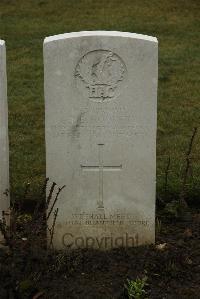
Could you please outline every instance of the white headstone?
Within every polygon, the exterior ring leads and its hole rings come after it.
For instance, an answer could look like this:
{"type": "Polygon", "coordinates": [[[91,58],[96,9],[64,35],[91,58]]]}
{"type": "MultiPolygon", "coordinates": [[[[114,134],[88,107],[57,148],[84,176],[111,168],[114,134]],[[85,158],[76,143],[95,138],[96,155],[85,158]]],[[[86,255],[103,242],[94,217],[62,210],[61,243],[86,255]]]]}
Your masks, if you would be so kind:
{"type": "Polygon", "coordinates": [[[56,205],[59,210],[54,232],[54,247],[59,248],[67,248],[90,247],[104,249],[123,246],[136,246],[142,244],[154,242],[155,234],[155,196],[156,174],[156,130],[157,108],[157,38],[137,34],[117,32],[94,31],[64,34],[46,38],[44,44],[45,87],[46,117],[46,153],[47,177],[56,182],[59,186],[66,185],[56,205]]]}
{"type": "MultiPolygon", "coordinates": [[[[4,41],[0,40],[0,219],[2,219],[2,212],[5,211],[6,213],[10,205],[9,200],[9,195],[8,191],[9,187],[9,157],[8,134],[8,119],[7,96],[7,86],[6,63],[6,50],[4,41]]],[[[2,237],[0,234],[0,241],[2,241],[2,237]]]]}

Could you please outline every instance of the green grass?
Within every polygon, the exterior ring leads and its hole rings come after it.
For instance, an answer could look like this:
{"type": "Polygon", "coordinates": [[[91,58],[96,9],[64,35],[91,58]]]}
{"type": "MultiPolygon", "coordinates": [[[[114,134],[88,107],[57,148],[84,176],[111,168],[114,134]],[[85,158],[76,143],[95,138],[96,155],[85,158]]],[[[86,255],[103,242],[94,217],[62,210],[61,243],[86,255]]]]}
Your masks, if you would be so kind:
{"type": "MultiPolygon", "coordinates": [[[[158,193],[162,188],[164,178],[163,173],[169,154],[172,162],[170,177],[171,188],[176,192],[180,189],[179,179],[183,169],[181,169],[183,154],[186,150],[193,126],[199,126],[200,120],[200,100],[199,96],[200,64],[199,38],[200,32],[200,2],[196,0],[165,0],[161,1],[133,0],[18,0],[0,0],[0,38],[5,39],[7,44],[8,93],[9,105],[10,152],[11,183],[12,191],[20,193],[25,183],[31,182],[35,189],[43,181],[45,174],[44,121],[43,70],[42,46],[43,40],[46,36],[74,31],[89,30],[114,30],[127,31],[156,36],[159,41],[159,79],[158,102],[158,140],[157,144],[158,176],[158,193]]],[[[200,131],[194,145],[194,152],[193,187],[200,183],[200,142],[200,131]]]]}

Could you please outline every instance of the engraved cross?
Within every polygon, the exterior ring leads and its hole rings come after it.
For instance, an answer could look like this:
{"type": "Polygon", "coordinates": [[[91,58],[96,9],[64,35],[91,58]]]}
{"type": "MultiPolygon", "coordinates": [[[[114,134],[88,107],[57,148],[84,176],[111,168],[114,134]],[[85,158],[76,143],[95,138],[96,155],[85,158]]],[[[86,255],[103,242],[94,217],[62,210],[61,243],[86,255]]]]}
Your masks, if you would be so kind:
{"type": "Polygon", "coordinates": [[[118,171],[122,170],[122,165],[112,166],[108,165],[104,165],[103,158],[103,148],[104,144],[98,144],[99,154],[98,152],[99,160],[99,165],[90,165],[84,166],[86,165],[81,165],[81,169],[84,171],[98,171],[99,175],[99,199],[97,203],[99,209],[103,209],[104,207],[104,202],[103,204],[104,196],[104,175],[103,177],[104,171],[118,171]]]}

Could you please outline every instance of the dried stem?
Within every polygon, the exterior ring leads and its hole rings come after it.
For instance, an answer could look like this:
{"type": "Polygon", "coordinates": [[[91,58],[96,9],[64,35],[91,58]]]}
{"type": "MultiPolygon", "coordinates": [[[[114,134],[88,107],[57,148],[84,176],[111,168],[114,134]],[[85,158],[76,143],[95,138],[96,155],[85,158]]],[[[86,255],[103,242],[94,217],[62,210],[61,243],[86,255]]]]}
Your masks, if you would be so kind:
{"type": "Polygon", "coordinates": [[[6,222],[5,213],[3,210],[2,215],[2,221],[0,218],[0,231],[3,236],[6,243],[10,248],[12,248],[11,239],[8,233],[8,228],[6,222]]]}
{"type": "Polygon", "coordinates": [[[183,177],[182,186],[182,190],[180,196],[180,203],[182,206],[187,208],[188,206],[188,205],[185,199],[186,191],[186,187],[189,171],[189,170],[191,166],[191,155],[194,142],[195,137],[197,133],[197,128],[196,126],[193,130],[193,133],[190,140],[188,150],[186,153],[186,165],[183,177]]]}
{"type": "Polygon", "coordinates": [[[52,197],[56,184],[57,183],[53,182],[48,196],[46,202],[46,211],[48,209],[50,202],[52,198],[52,197]]]}
{"type": "Polygon", "coordinates": [[[51,214],[58,199],[58,197],[60,193],[66,186],[64,185],[63,187],[59,188],[53,203],[51,207],[47,216],[46,220],[48,220],[51,214]]]}
{"type": "Polygon", "coordinates": [[[44,183],[40,197],[38,201],[34,210],[33,216],[34,220],[37,216],[38,218],[39,211],[43,202],[43,198],[44,200],[43,196],[45,195],[47,187],[47,184],[49,180],[49,178],[46,178],[44,183]]]}
{"type": "Polygon", "coordinates": [[[168,181],[169,173],[170,169],[169,171],[171,162],[170,155],[168,158],[168,161],[165,172],[165,194],[167,192],[168,186],[168,181]]]}
{"type": "Polygon", "coordinates": [[[54,217],[52,227],[50,230],[50,242],[49,246],[51,247],[53,244],[53,240],[55,225],[58,213],[58,208],[57,208],[54,213],[54,217]]]}

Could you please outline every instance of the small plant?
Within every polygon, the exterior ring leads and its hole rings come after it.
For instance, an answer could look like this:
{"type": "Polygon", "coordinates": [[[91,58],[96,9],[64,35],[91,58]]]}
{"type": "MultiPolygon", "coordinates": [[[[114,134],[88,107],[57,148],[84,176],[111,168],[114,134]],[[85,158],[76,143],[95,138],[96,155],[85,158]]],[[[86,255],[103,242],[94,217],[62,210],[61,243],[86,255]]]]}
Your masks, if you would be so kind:
{"type": "Polygon", "coordinates": [[[185,207],[179,202],[181,201],[175,200],[174,201],[167,203],[164,209],[164,213],[165,213],[167,217],[175,219],[180,219],[185,220],[187,221],[191,219],[191,214],[190,209],[185,206],[185,207]]]}
{"type": "Polygon", "coordinates": [[[175,201],[175,200],[171,202],[166,204],[165,208],[164,209],[165,214],[169,217],[176,218],[178,218],[180,214],[181,206],[179,201],[175,201]]]}
{"type": "Polygon", "coordinates": [[[127,279],[127,283],[124,286],[127,291],[129,299],[143,299],[146,294],[145,287],[147,285],[146,280],[147,282],[147,277],[141,278],[143,279],[138,278],[135,280],[133,280],[127,279]]]}
{"type": "MultiPolygon", "coordinates": [[[[56,202],[58,201],[59,195],[65,186],[61,188],[57,187],[57,184],[55,183],[50,184],[50,188],[48,190],[47,186],[49,179],[47,178],[42,188],[42,191],[35,207],[31,214],[24,213],[23,208],[20,202],[13,205],[10,209],[11,216],[10,227],[6,220],[6,215],[5,211],[0,218],[0,232],[3,236],[5,245],[9,246],[10,249],[19,248],[32,248],[37,247],[46,248],[46,232],[48,231],[49,240],[48,244],[47,249],[51,249],[53,246],[53,242],[54,230],[57,217],[58,213],[58,208],[55,208],[56,202]],[[52,219],[50,228],[48,225],[48,221],[51,216],[52,219]],[[46,200],[45,199],[46,193],[48,194],[46,200]]],[[[26,187],[23,198],[27,198],[28,193],[30,189],[30,183],[26,187]]]]}
{"type": "MultiPolygon", "coordinates": [[[[10,263],[12,270],[9,276],[10,278],[9,283],[5,282],[6,296],[1,297],[2,289],[0,284],[0,298],[21,298],[19,299],[32,298],[37,292],[37,298],[42,293],[37,286],[37,282],[43,274],[43,271],[48,272],[50,267],[46,261],[51,257],[51,262],[53,258],[53,242],[54,230],[59,208],[56,208],[56,204],[59,198],[59,195],[65,186],[59,188],[55,183],[51,184],[48,179],[46,179],[33,210],[28,213],[24,211],[23,205],[30,189],[30,185],[27,186],[24,195],[21,200],[17,202],[13,202],[8,215],[8,212],[3,212],[0,216],[0,236],[3,235],[2,242],[3,248],[0,252],[0,256],[2,261],[2,253],[10,263]],[[48,220],[51,216],[51,226],[48,225],[48,220]],[[48,232],[49,241],[47,244],[47,233],[48,232]],[[10,217],[11,221],[7,221],[8,216],[10,217]],[[38,263],[43,266],[39,268],[38,263]],[[47,185],[49,181],[49,187],[47,185]]],[[[55,260],[54,271],[59,272],[64,266],[64,256],[58,255],[55,260]]],[[[5,262],[5,266],[0,263],[0,267],[5,268],[5,280],[7,276],[6,272],[8,267],[5,262]]]]}
{"type": "Polygon", "coordinates": [[[63,269],[63,268],[66,264],[66,258],[64,253],[62,251],[60,254],[59,252],[56,256],[55,254],[55,260],[51,268],[51,270],[52,270],[57,273],[63,269]]]}
{"type": "Polygon", "coordinates": [[[191,136],[188,149],[185,155],[185,161],[186,163],[184,172],[182,180],[182,189],[180,195],[180,203],[181,207],[187,210],[188,206],[188,204],[186,200],[187,187],[187,183],[190,169],[191,169],[192,159],[192,155],[193,145],[195,137],[197,134],[197,128],[196,126],[193,130],[192,136],[191,136]]]}
{"type": "Polygon", "coordinates": [[[161,219],[160,221],[157,217],[156,219],[156,233],[159,233],[157,234],[161,233],[162,228],[162,224],[161,219]]]}
{"type": "Polygon", "coordinates": [[[170,259],[166,264],[164,269],[166,274],[169,276],[174,277],[176,277],[177,271],[178,271],[176,263],[174,260],[170,259]]]}

